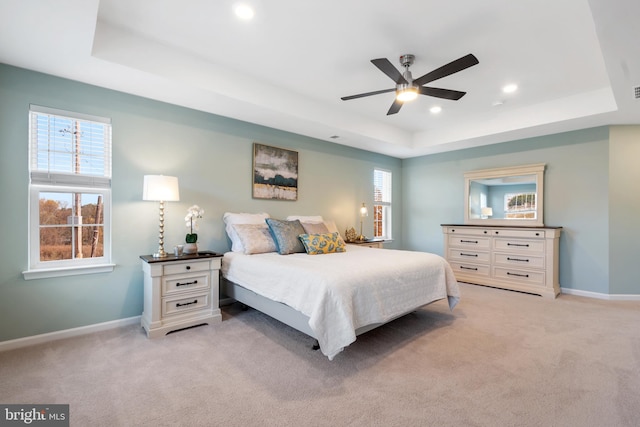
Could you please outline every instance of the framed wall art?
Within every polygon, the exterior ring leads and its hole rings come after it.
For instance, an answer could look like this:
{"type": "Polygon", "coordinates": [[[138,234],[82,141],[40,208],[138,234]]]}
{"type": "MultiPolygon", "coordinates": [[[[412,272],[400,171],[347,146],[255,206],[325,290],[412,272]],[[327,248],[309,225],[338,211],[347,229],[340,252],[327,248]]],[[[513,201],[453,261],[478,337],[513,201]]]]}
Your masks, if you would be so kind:
{"type": "Polygon", "coordinates": [[[296,201],[298,193],[298,152],[290,150],[254,143],[253,146],[253,175],[252,194],[253,198],[264,199],[296,201]]]}

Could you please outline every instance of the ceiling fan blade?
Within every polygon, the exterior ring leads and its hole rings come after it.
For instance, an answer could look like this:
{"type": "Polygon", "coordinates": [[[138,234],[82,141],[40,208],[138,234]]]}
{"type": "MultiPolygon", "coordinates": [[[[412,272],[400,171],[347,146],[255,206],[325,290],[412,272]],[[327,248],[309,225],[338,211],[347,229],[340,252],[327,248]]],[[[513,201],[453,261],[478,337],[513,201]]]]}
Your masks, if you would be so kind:
{"type": "Polygon", "coordinates": [[[419,92],[420,94],[434,97],[452,100],[458,100],[464,96],[467,92],[463,92],[454,90],[445,89],[430,87],[419,87],[419,92]]]}
{"type": "Polygon", "coordinates": [[[345,101],[348,100],[375,95],[385,93],[391,92],[397,90],[394,88],[392,89],[387,89],[376,91],[359,94],[349,96],[341,97],[341,100],[345,101]]]}
{"type": "Polygon", "coordinates": [[[407,80],[403,76],[398,69],[394,67],[388,59],[384,58],[376,59],[370,60],[374,65],[389,77],[397,84],[408,84],[407,80]]]}
{"type": "Polygon", "coordinates": [[[479,63],[478,59],[472,54],[467,55],[442,66],[418,78],[413,81],[414,84],[420,86],[463,70],[479,63]]]}
{"type": "Polygon", "coordinates": [[[403,104],[403,102],[399,101],[396,98],[387,113],[387,115],[390,115],[398,113],[401,108],[403,104]]]}

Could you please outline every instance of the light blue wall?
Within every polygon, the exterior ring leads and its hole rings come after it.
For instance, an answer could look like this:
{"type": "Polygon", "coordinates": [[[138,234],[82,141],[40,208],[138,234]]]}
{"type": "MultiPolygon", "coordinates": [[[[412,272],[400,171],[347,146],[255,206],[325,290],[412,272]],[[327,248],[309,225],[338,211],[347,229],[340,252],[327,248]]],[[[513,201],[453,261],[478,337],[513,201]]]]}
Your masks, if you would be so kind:
{"type": "Polygon", "coordinates": [[[609,195],[610,237],[610,274],[612,286],[612,293],[630,294],[635,295],[640,294],[640,279],[638,273],[638,263],[640,256],[640,126],[613,126],[611,129],[609,162],[610,166],[609,195]]]}
{"type": "MultiPolygon", "coordinates": [[[[371,208],[373,169],[377,167],[392,171],[394,187],[394,215],[402,216],[401,180],[401,160],[150,100],[0,64],[0,200],[2,204],[0,274],[0,341],[50,332],[140,315],[142,310],[142,276],[139,255],[152,253],[157,247],[158,225],[158,203],[142,201],[142,181],[145,174],[175,175],[179,178],[181,202],[166,203],[165,228],[165,249],[183,242],[186,231],[183,219],[189,206],[199,204],[206,211],[198,234],[200,247],[222,252],[228,250],[228,243],[223,227],[222,216],[225,211],[266,212],[279,219],[291,214],[318,215],[335,220],[340,230],[359,226],[358,208],[365,201],[371,208]],[[117,265],[114,272],[52,279],[24,281],[21,272],[27,269],[28,134],[27,130],[29,104],[33,104],[113,118],[113,260],[117,265]],[[299,199],[295,202],[255,200],[251,198],[252,142],[258,142],[299,151],[299,199]]],[[[390,247],[400,247],[401,223],[397,220],[392,233],[397,237],[390,247]]],[[[371,236],[373,226],[371,217],[365,224],[364,233],[371,236]]]]}
{"type": "Polygon", "coordinates": [[[443,237],[440,224],[463,223],[464,189],[463,173],[475,170],[539,163],[546,163],[545,180],[544,225],[564,227],[560,242],[560,283],[562,287],[606,294],[622,292],[612,284],[610,290],[609,265],[609,129],[604,127],[560,134],[403,160],[403,243],[406,248],[443,254],[443,237]]]}

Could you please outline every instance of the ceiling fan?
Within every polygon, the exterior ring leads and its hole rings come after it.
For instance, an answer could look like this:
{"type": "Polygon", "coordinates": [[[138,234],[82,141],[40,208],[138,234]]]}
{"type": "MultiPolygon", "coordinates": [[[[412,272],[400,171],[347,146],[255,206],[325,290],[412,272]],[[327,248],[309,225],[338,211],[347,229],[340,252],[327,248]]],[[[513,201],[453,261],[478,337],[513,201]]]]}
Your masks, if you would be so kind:
{"type": "Polygon", "coordinates": [[[364,97],[395,91],[396,93],[396,98],[387,113],[389,115],[398,113],[404,102],[415,99],[420,94],[440,98],[452,100],[459,100],[467,93],[454,90],[422,86],[428,83],[458,72],[475,65],[479,63],[478,59],[471,53],[440,67],[414,80],[408,68],[413,64],[415,57],[412,53],[400,56],[400,63],[405,69],[404,74],[395,68],[389,60],[384,58],[370,60],[374,65],[389,77],[396,83],[396,88],[386,89],[354,95],[342,97],[343,101],[364,97]]]}

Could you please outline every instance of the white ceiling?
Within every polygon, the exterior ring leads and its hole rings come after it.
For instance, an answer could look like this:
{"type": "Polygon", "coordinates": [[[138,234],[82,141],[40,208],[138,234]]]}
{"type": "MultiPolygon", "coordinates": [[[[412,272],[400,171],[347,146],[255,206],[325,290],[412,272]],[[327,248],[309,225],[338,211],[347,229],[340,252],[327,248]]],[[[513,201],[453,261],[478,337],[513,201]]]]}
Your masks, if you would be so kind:
{"type": "Polygon", "coordinates": [[[295,0],[243,0],[257,11],[252,22],[239,21],[232,12],[237,0],[0,0],[0,15],[5,18],[0,29],[0,62],[359,148],[403,158],[595,126],[614,124],[640,124],[640,100],[634,99],[633,88],[640,85],[639,27],[635,21],[640,14],[639,0],[460,0],[452,1],[416,0],[326,0],[314,2],[295,0]],[[427,85],[464,91],[468,94],[457,102],[423,96],[405,105],[397,115],[385,115],[395,96],[393,92],[349,101],[339,100],[343,96],[395,87],[393,82],[369,61],[384,56],[400,69],[398,57],[408,52],[417,56],[411,70],[415,78],[471,52],[479,59],[480,64],[427,85]],[[516,83],[520,89],[512,95],[500,92],[506,83],[516,83]],[[428,111],[436,104],[443,108],[437,116],[428,111]]]}

